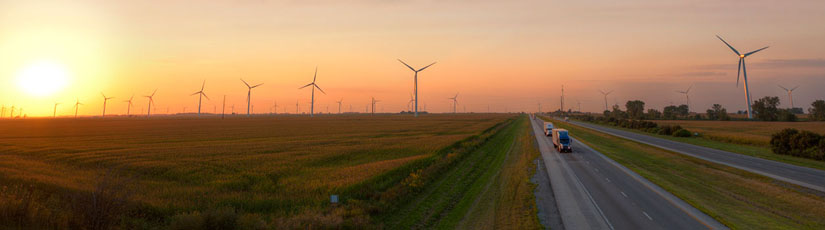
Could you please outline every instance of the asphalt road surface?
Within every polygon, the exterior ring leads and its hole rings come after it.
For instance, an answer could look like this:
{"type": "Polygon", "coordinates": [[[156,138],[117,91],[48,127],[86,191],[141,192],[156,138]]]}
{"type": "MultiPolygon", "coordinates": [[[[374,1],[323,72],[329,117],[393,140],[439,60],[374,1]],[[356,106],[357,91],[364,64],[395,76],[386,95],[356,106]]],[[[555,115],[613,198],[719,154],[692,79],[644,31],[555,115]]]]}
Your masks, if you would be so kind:
{"type": "MultiPolygon", "coordinates": [[[[544,135],[541,125],[543,121],[533,119],[533,128],[543,157],[558,159],[560,164],[548,163],[546,167],[551,177],[551,183],[554,188],[562,186],[570,187],[575,185],[564,182],[572,179],[560,179],[554,178],[550,167],[563,168],[562,173],[570,177],[583,187],[584,191],[577,191],[587,196],[570,196],[563,193],[555,192],[557,203],[566,229],[584,229],[575,223],[569,223],[582,219],[565,218],[565,212],[576,212],[569,209],[565,210],[563,202],[578,199],[580,203],[589,201],[595,207],[599,216],[607,225],[588,226],[592,229],[604,228],[609,229],[726,229],[726,227],[715,220],[642,177],[574,139],[572,145],[573,153],[559,153],[553,148],[552,140],[544,135]]],[[[574,138],[576,133],[570,133],[574,138]]]]}
{"type": "Polygon", "coordinates": [[[714,149],[660,138],[656,137],[602,126],[583,122],[570,121],[570,123],[605,133],[661,148],[682,154],[695,157],[712,162],[729,166],[770,177],[775,179],[809,188],[821,192],[825,192],[825,171],[811,168],[803,167],[785,163],[714,149]]]}

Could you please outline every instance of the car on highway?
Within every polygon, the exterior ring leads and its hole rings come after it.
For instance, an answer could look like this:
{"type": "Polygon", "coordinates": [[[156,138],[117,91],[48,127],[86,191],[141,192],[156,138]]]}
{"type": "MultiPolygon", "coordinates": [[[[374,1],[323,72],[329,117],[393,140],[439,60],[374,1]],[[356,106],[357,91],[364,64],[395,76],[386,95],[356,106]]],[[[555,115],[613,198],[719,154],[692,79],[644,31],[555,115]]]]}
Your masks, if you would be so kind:
{"type": "Polygon", "coordinates": [[[554,128],[554,127],[553,123],[549,122],[544,122],[544,132],[546,136],[550,136],[552,135],[552,131],[554,128]]]}
{"type": "Polygon", "coordinates": [[[560,153],[567,152],[572,152],[572,148],[571,146],[572,142],[570,137],[569,136],[568,130],[564,129],[552,129],[553,142],[554,146],[560,153]]]}

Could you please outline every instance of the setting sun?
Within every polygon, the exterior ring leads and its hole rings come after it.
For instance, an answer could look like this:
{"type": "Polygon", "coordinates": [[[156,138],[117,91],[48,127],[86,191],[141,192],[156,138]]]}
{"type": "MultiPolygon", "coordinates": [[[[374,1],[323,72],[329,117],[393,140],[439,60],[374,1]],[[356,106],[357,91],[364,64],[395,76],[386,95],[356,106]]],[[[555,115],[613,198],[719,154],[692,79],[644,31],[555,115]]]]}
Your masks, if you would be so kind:
{"type": "Polygon", "coordinates": [[[38,96],[47,96],[55,93],[65,88],[68,82],[69,74],[63,66],[57,63],[50,61],[40,61],[29,65],[20,71],[21,72],[17,75],[19,87],[25,92],[31,95],[38,96]]]}

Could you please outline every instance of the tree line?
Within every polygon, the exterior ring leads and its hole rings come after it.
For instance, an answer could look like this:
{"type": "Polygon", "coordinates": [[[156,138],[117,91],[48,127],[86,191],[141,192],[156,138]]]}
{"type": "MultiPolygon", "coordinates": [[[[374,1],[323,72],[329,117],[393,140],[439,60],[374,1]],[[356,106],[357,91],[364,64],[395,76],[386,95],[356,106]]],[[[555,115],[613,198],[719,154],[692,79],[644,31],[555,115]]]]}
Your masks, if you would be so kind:
{"type": "MultiPolygon", "coordinates": [[[[603,113],[604,117],[611,117],[618,120],[622,119],[641,120],[649,119],[650,120],[675,120],[680,119],[703,120],[720,120],[725,121],[732,120],[727,110],[719,104],[715,104],[706,110],[704,114],[700,113],[690,113],[688,105],[672,105],[664,107],[662,111],[657,110],[652,108],[645,110],[645,102],[638,100],[626,101],[624,112],[619,105],[614,105],[611,110],[605,110],[603,113]]],[[[799,121],[797,114],[801,113],[801,108],[795,108],[789,109],[779,108],[780,102],[778,97],[766,96],[753,102],[752,107],[754,114],[754,119],[762,121],[799,121]]],[[[817,100],[813,102],[808,110],[809,113],[808,120],[815,121],[825,121],[825,100],[817,100]]]]}

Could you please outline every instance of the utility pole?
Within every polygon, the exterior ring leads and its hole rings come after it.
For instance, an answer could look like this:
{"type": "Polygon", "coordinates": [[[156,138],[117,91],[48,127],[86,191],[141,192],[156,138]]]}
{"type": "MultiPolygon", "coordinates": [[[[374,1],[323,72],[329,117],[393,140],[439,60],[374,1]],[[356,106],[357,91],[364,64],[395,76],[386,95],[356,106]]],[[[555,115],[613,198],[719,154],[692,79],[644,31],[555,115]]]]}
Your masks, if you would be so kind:
{"type": "Polygon", "coordinates": [[[564,113],[564,89],[562,84],[561,89],[561,111],[563,115],[564,113]]]}
{"type": "Polygon", "coordinates": [[[226,95],[223,96],[222,109],[222,114],[221,119],[224,119],[225,117],[225,103],[226,95]]]}

